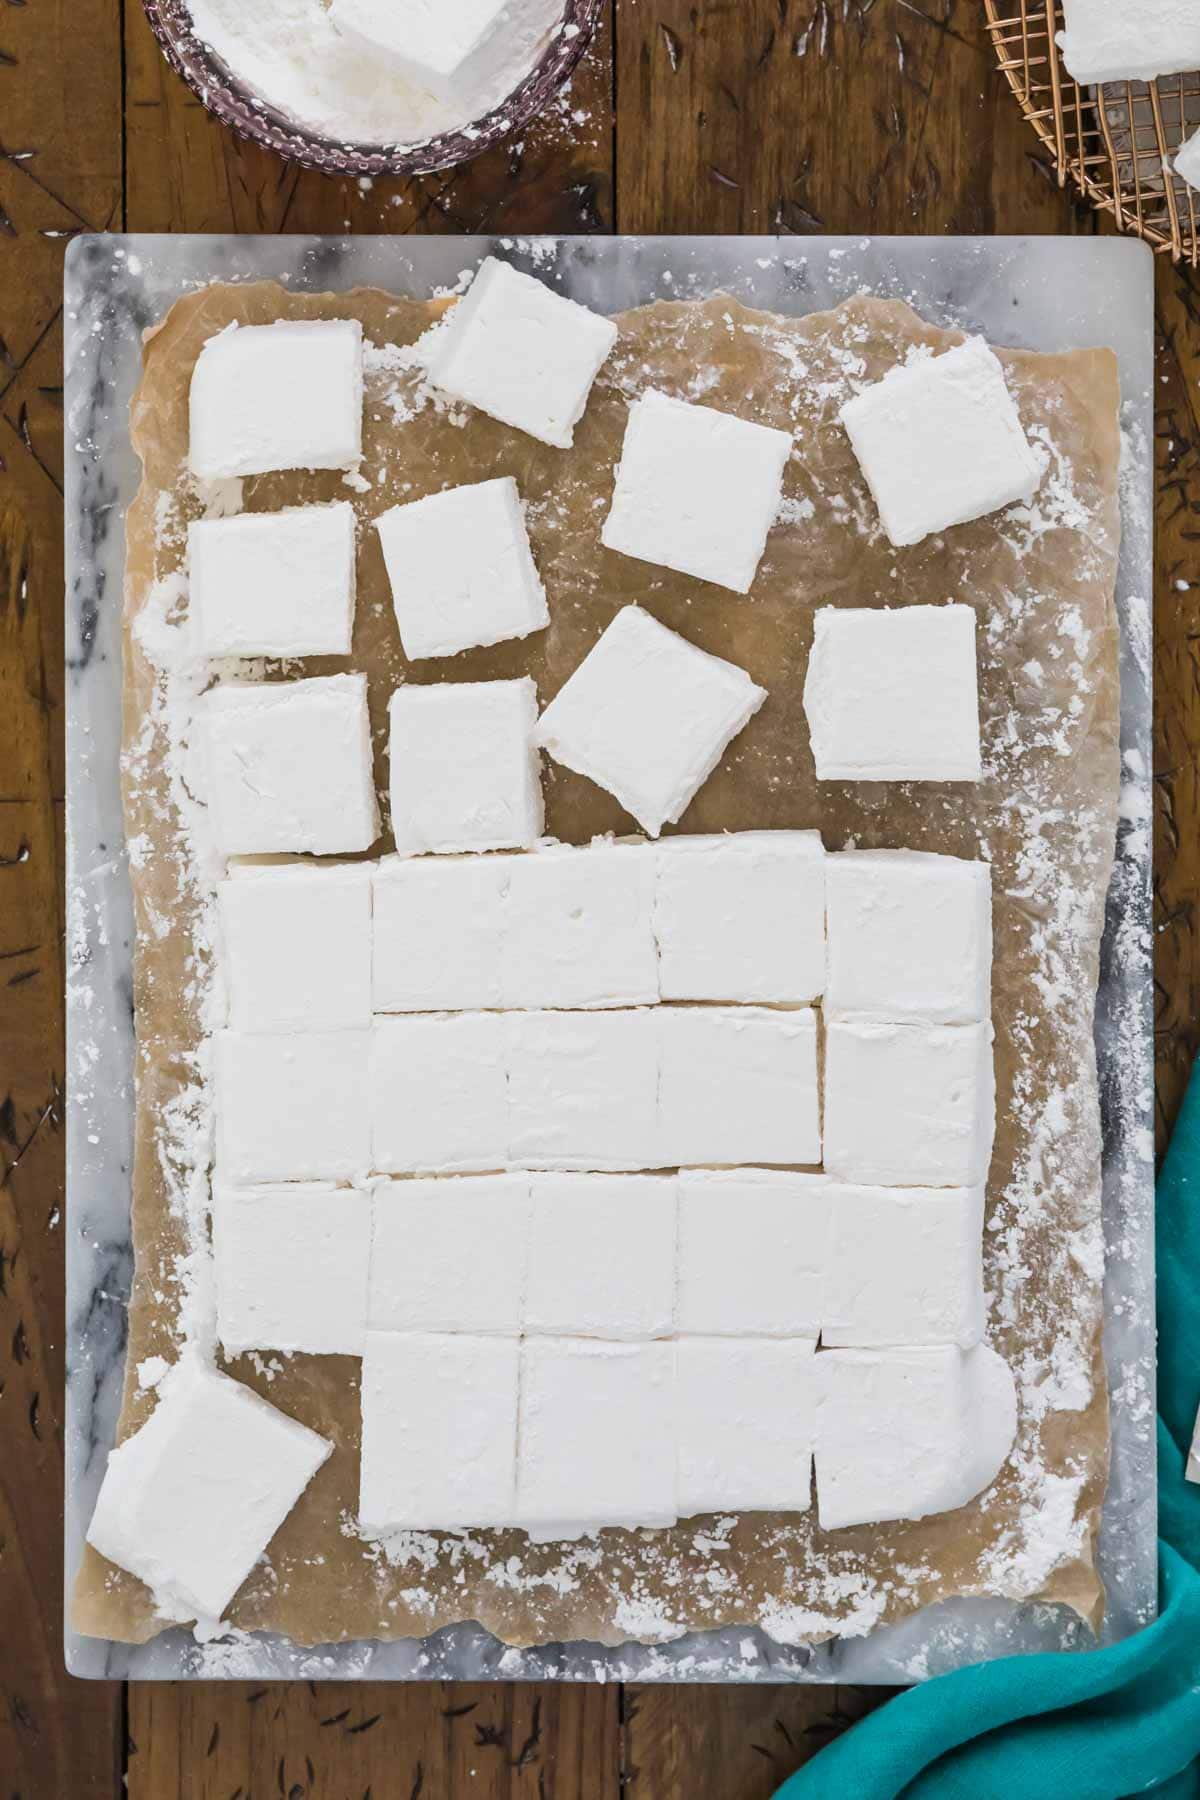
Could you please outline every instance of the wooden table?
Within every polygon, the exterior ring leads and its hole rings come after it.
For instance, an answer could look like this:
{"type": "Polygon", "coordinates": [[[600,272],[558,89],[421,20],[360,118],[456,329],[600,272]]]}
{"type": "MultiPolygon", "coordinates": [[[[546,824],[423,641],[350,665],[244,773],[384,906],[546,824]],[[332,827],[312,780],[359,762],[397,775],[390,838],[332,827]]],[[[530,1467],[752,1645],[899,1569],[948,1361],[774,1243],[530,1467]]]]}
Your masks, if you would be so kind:
{"type": "MultiPolygon", "coordinates": [[[[870,1690],[311,1686],[102,1686],[69,1682],[62,1669],[60,1575],[63,1348],[63,730],[61,274],[64,245],[77,231],[530,232],[1093,232],[1101,227],[1058,189],[991,62],[976,0],[617,0],[565,108],[468,168],[415,181],[329,182],[241,145],[212,122],[161,60],[137,0],[5,0],[0,11],[0,1073],[0,1789],[23,1800],[119,1800],[124,1776],[130,1800],[359,1800],[475,1800],[757,1799],[881,1697],[870,1690]]],[[[1162,261],[1157,275],[1160,342],[1157,676],[1158,1116],[1161,1135],[1170,1127],[1200,1034],[1200,833],[1196,832],[1200,733],[1200,282],[1162,261]]]]}

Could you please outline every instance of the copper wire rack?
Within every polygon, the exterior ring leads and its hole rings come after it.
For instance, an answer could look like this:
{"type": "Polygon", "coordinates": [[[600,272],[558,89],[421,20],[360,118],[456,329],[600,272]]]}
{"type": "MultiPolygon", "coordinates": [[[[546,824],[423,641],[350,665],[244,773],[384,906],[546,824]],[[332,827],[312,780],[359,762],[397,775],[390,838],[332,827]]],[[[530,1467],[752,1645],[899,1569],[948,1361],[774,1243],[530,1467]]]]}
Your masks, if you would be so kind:
{"type": "Polygon", "coordinates": [[[1187,138],[1200,128],[1200,72],[1162,77],[1151,83],[1132,81],[1080,87],[1067,72],[1054,36],[1062,25],[1062,8],[1055,0],[984,0],[987,24],[1001,68],[1024,113],[1053,159],[1061,185],[1072,184],[1091,204],[1112,217],[1119,229],[1136,232],[1158,252],[1200,265],[1200,194],[1172,172],[1171,159],[1187,138]]]}

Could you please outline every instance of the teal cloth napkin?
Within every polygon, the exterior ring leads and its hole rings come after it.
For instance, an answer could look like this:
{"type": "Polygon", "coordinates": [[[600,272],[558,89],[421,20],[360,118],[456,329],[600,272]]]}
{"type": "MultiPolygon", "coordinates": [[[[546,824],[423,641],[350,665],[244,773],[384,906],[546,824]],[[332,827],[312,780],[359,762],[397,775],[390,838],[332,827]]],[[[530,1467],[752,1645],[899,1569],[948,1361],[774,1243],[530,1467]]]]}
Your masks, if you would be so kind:
{"type": "Polygon", "coordinates": [[[1094,1652],[1014,1657],[952,1673],[903,1693],[821,1752],[779,1789],[775,1800],[1119,1800],[1148,1791],[1164,1800],[1200,1800],[1200,1485],[1186,1483],[1184,1473],[1200,1392],[1200,1068],[1198,1063],[1159,1181],[1157,1192],[1159,1364],[1160,1617],[1134,1638],[1094,1652]]]}

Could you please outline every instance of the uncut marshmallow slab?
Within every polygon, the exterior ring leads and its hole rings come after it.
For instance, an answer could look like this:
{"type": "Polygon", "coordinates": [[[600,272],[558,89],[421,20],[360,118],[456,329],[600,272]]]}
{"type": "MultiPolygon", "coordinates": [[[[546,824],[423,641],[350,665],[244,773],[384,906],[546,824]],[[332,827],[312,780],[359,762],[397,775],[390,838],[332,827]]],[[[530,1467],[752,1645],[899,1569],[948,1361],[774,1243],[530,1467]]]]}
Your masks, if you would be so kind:
{"type": "Polygon", "coordinates": [[[260,685],[222,684],[199,701],[206,764],[208,812],[218,849],[228,855],[282,853],[338,854],[368,850],[379,832],[365,676],[345,675],[260,685]]]}
{"type": "Polygon", "coordinates": [[[377,1019],[371,1037],[369,1100],[374,1166],[378,1172],[396,1174],[500,1170],[507,1161],[508,1124],[504,1024],[503,1016],[484,1012],[400,1016],[377,1019]]]}
{"type": "Polygon", "coordinates": [[[525,1291],[531,1216],[530,1180],[526,1175],[499,1175],[379,1182],[374,1189],[369,1305],[369,1323],[373,1330],[515,1336],[520,1334],[525,1291]]]}
{"type": "Polygon", "coordinates": [[[373,878],[373,1003],[376,1014],[495,1009],[501,1005],[501,961],[504,908],[511,858],[473,855],[384,858],[373,878]]]}
{"type": "Polygon", "coordinates": [[[818,832],[762,832],[671,838],[658,845],[655,899],[655,929],[659,952],[661,989],[663,1000],[798,1003],[820,998],[825,984],[825,855],[818,832]]]}
{"type": "Polygon", "coordinates": [[[506,1045],[509,1161],[530,1168],[596,1171],[652,1169],[659,1166],[657,1134],[658,1044],[655,1009],[621,1011],[508,1013],[502,1016],[506,1045]]]}
{"type": "Polygon", "coordinates": [[[361,1356],[366,1325],[368,1264],[371,1238],[370,1195],[333,1185],[299,1184],[237,1188],[219,1180],[214,1185],[212,1222],[217,1292],[218,1337],[228,1356],[253,1350],[361,1356]]]}
{"type": "Polygon", "coordinates": [[[660,1008],[655,1015],[660,1045],[658,1145],[660,1166],[763,1164],[812,1166],[821,1163],[821,1131],[818,1084],[816,1015],[809,1009],[783,1010],[686,1006],[660,1008]]]}
{"type": "Polygon", "coordinates": [[[382,56],[384,77],[389,66],[414,85],[451,105],[461,105],[510,73],[513,88],[538,59],[537,50],[548,40],[550,21],[545,0],[455,0],[451,6],[440,0],[334,0],[329,12],[335,29],[382,56]]]}
{"type": "Polygon", "coordinates": [[[390,785],[393,833],[401,855],[529,847],[541,836],[544,820],[539,758],[534,739],[537,722],[536,688],[530,677],[512,680],[399,688],[390,702],[390,785]]]}
{"type": "Polygon", "coordinates": [[[428,365],[428,377],[436,387],[552,447],[570,448],[597,373],[617,342],[618,330],[609,320],[556,293],[541,282],[490,256],[482,263],[472,283],[437,336],[437,348],[428,365]]]}
{"type": "Polygon", "coordinates": [[[804,698],[818,780],[897,781],[978,781],[982,772],[974,610],[967,605],[914,605],[891,609],[821,608],[815,615],[814,640],[805,682],[804,698]]]}
{"type": "Polygon", "coordinates": [[[987,1345],[963,1352],[953,1347],[823,1351],[816,1359],[819,1383],[815,1445],[815,1463],[820,1527],[826,1532],[858,1524],[920,1518],[957,1509],[976,1497],[996,1478],[1012,1447],[1016,1426],[1015,1384],[1009,1366],[987,1345]]]}
{"type": "Polygon", "coordinates": [[[989,515],[1018,500],[1029,500],[1041,479],[1041,467],[1025,435],[999,360],[982,338],[972,338],[940,356],[920,358],[897,367],[845,404],[840,415],[892,545],[910,547],[933,533],[989,515]]]}
{"type": "Polygon", "coordinates": [[[745,1337],[818,1338],[822,1326],[825,1276],[831,1230],[831,1183],[824,1176],[745,1168],[726,1172],[692,1171],[680,1174],[676,1322],[680,1335],[745,1337]]]}
{"type": "Polygon", "coordinates": [[[888,1020],[957,1024],[983,1021],[990,1017],[992,953],[991,868],[987,863],[919,852],[887,850],[837,853],[828,859],[826,868],[828,955],[827,1015],[858,1015],[888,1020]]]}
{"type": "Polygon", "coordinates": [[[351,505],[341,502],[193,522],[189,528],[189,618],[197,652],[205,657],[296,657],[350,654],[355,602],[355,519],[351,505]]]}
{"type": "Polygon", "coordinates": [[[824,1158],[826,1171],[840,1178],[869,1185],[917,1187],[971,1187],[986,1181],[995,1127],[995,1098],[991,1025],[931,1026],[831,1019],[826,1023],[824,1085],[824,1158]]]}
{"type": "Polygon", "coordinates": [[[1063,0],[1065,30],[1056,34],[1067,70],[1082,85],[1116,81],[1151,81],[1162,75],[1190,72],[1200,68],[1200,17],[1192,0],[1138,0],[1137,5],[1113,4],[1113,0],[1063,0]]]}
{"type": "Polygon", "coordinates": [[[767,695],[741,668],[707,653],[664,626],[638,606],[624,607],[541,716],[536,740],[555,760],[604,787],[656,838],[665,823],[676,823],[735,738],[762,705],[767,695]]]}
{"type": "Polygon", "coordinates": [[[365,1173],[370,1166],[371,1150],[367,1080],[371,1034],[368,1030],[260,1035],[227,1030],[217,1034],[215,1042],[217,1159],[220,1175],[234,1183],[348,1179],[365,1173]]]}
{"type": "Polygon", "coordinates": [[[334,1446],[240,1384],[188,1357],[159,1384],[156,1410],[138,1431],[111,1452],[87,1540],[107,1560],[139,1577],[151,1590],[163,1616],[180,1621],[219,1619],[334,1446]]]}
{"type": "Polygon", "coordinates": [[[325,321],[281,321],[263,326],[231,326],[207,341],[194,367],[190,390],[190,468],[198,479],[211,480],[293,469],[346,470],[356,466],[361,458],[363,398],[362,327],[356,319],[325,321]]]}
{"type": "Polygon", "coordinates": [[[361,1383],[362,1433],[359,1518],[364,1531],[502,1526],[513,1522],[519,1355],[517,1340],[491,1337],[369,1331],[367,1335],[361,1383]]]}
{"type": "Polygon", "coordinates": [[[524,1323],[525,1335],[644,1340],[668,1337],[673,1330],[678,1187],[674,1178],[631,1175],[539,1174],[532,1179],[532,1222],[524,1323]]]}
{"type": "Polygon", "coordinates": [[[621,1343],[530,1337],[522,1343],[516,1522],[536,1537],[570,1537],[601,1527],[665,1527],[676,1520],[675,1351],[674,1343],[621,1343]]]}
{"type": "Polygon", "coordinates": [[[783,476],[792,448],[791,435],[708,407],[687,403],[651,388],[631,405],[611,509],[600,537],[605,547],[745,594],[750,591],[780,504],[783,476]]]}
{"type": "Polygon", "coordinates": [[[825,1346],[863,1348],[952,1344],[965,1349],[979,1342],[984,1331],[985,1307],[982,1280],[983,1189],[868,1188],[833,1183],[829,1195],[830,1232],[823,1298],[822,1341],[825,1346]]]}
{"type": "Polygon", "coordinates": [[[652,1003],[659,999],[658,963],[653,924],[655,863],[649,848],[600,844],[585,848],[555,845],[526,856],[508,858],[501,970],[502,1005],[513,1009],[626,1007],[652,1003]]]}
{"type": "Polygon", "coordinates": [[[678,1450],[678,1510],[681,1517],[718,1512],[773,1511],[800,1512],[809,1510],[817,1395],[816,1340],[761,1341],[684,1337],[677,1344],[676,1415],[678,1450]]]}
{"type": "Polygon", "coordinates": [[[371,1023],[371,867],[367,865],[234,865],[218,891],[221,945],[229,1003],[229,1025],[247,1033],[366,1029],[371,1023]]]}
{"type": "Polygon", "coordinates": [[[467,649],[526,637],[550,623],[546,595],[532,555],[516,481],[508,476],[451,489],[396,506],[376,520],[404,652],[411,659],[449,657],[467,649]]]}

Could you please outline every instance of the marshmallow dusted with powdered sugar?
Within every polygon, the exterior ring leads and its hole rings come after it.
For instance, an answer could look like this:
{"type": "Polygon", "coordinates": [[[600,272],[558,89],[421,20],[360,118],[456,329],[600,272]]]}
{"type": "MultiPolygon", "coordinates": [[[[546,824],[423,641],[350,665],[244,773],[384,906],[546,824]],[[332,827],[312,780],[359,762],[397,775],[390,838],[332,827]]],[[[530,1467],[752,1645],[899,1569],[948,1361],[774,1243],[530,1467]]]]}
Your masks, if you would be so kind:
{"type": "Polygon", "coordinates": [[[520,71],[534,62],[539,49],[550,37],[545,0],[455,0],[451,6],[444,0],[332,0],[330,17],[335,29],[377,54],[382,78],[389,70],[448,104],[460,103],[465,95],[487,91],[506,70],[520,71]]]}
{"type": "Polygon", "coordinates": [[[601,842],[585,848],[555,845],[507,860],[501,964],[502,1005],[508,1009],[629,1007],[652,1003],[659,999],[658,961],[654,931],[654,860],[643,850],[601,842]]]}
{"type": "Polygon", "coordinates": [[[544,822],[540,761],[535,742],[537,699],[535,683],[527,677],[511,680],[400,687],[390,701],[390,790],[393,835],[400,855],[528,848],[541,836],[544,822]]]}
{"type": "Polygon", "coordinates": [[[646,1340],[669,1337],[674,1329],[678,1187],[674,1178],[642,1175],[538,1174],[532,1178],[532,1224],[523,1327],[526,1336],[577,1336],[614,1340],[646,1340]]]}
{"type": "Polygon", "coordinates": [[[391,1174],[492,1171],[505,1167],[509,1134],[505,1022],[503,1015],[478,1012],[401,1016],[377,1019],[371,1034],[369,1098],[374,1169],[391,1174]]]}
{"type": "Polygon", "coordinates": [[[189,527],[189,617],[196,648],[206,658],[265,656],[283,658],[350,654],[355,604],[355,518],[348,502],[194,521],[189,527]]]}
{"type": "Polygon", "coordinates": [[[676,1316],[681,1335],[736,1337],[818,1338],[822,1327],[825,1275],[829,1254],[833,1185],[824,1175],[745,1167],[729,1171],[693,1170],[679,1176],[679,1240],[676,1316]]]}
{"type": "Polygon", "coordinates": [[[983,1188],[862,1187],[833,1183],[828,1194],[829,1232],[822,1301],[822,1340],[825,1348],[911,1346],[953,1344],[966,1349],[979,1342],[984,1332],[985,1306],[982,1278],[983,1188]]]}
{"type": "Polygon", "coordinates": [[[830,1019],[825,1032],[824,1099],[824,1161],[827,1172],[847,1181],[883,1186],[959,1188],[978,1185],[987,1179],[995,1127],[995,1090],[991,1025],[936,1026],[830,1019]]]}
{"type": "Polygon", "coordinates": [[[1064,29],[1056,35],[1068,71],[1079,84],[1154,80],[1158,76],[1190,72],[1200,68],[1200,14],[1193,0],[1140,0],[1114,4],[1114,0],[1063,0],[1064,29]]]}
{"type": "Polygon", "coordinates": [[[526,1293],[532,1208],[529,1176],[502,1174],[377,1182],[372,1195],[373,1225],[368,1319],[372,1330],[471,1334],[514,1338],[520,1333],[526,1293]]]}
{"type": "Polygon", "coordinates": [[[501,966],[509,858],[470,854],[384,858],[373,874],[373,1004],[376,1013],[494,1010],[501,1005],[501,966]]]}
{"type": "Polygon", "coordinates": [[[819,999],[825,984],[825,855],[819,833],[781,830],[670,838],[657,845],[654,920],[659,953],[661,991],[663,1000],[792,1003],[819,999]]]}
{"type": "Polygon", "coordinates": [[[660,1008],[655,1015],[659,1039],[658,1166],[764,1164],[809,1166],[822,1161],[816,1014],[808,1009],[775,1009],[744,1007],[682,1006],[660,1008]]]}
{"type": "Polygon", "coordinates": [[[313,1032],[368,1028],[372,1014],[371,985],[372,940],[371,867],[365,864],[327,865],[297,863],[280,865],[234,864],[218,890],[219,917],[231,1026],[246,1033],[313,1032]]]}
{"type": "Polygon", "coordinates": [[[213,1244],[216,1275],[218,1336],[227,1356],[256,1350],[323,1355],[361,1356],[366,1326],[368,1266],[371,1240],[371,1208],[368,1194],[327,1184],[294,1183],[237,1188],[218,1179],[213,1194],[213,1244]]]}
{"type": "Polygon", "coordinates": [[[250,1183],[349,1179],[368,1173],[372,1158],[367,1084],[371,1031],[355,1030],[258,1035],[229,1030],[216,1034],[215,1049],[217,1171],[230,1182],[250,1183]]]}
{"type": "Polygon", "coordinates": [[[679,1516],[754,1511],[800,1512],[808,1510],[811,1500],[812,1453],[818,1386],[816,1340],[794,1339],[783,1341],[684,1337],[677,1343],[676,1410],[679,1516]]]}
{"type": "Polygon", "coordinates": [[[363,384],[362,327],[357,320],[284,320],[261,326],[232,325],[207,341],[195,364],[190,387],[190,468],[198,479],[208,481],[285,470],[350,470],[359,463],[362,447],[363,384]]]}
{"type": "Polygon", "coordinates": [[[992,954],[991,868],[984,862],[906,850],[846,851],[826,859],[828,955],[827,1015],[952,1024],[980,1022],[990,1017],[992,954]]]}

